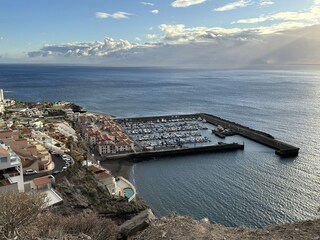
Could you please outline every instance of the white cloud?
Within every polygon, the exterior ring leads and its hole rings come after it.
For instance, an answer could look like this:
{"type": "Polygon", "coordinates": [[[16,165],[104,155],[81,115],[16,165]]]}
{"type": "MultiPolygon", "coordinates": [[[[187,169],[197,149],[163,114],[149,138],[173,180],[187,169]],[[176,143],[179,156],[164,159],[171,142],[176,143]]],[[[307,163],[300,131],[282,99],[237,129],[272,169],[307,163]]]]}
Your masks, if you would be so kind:
{"type": "Polygon", "coordinates": [[[240,1],[230,3],[220,7],[214,9],[214,11],[228,11],[233,10],[238,8],[242,8],[247,6],[251,4],[251,0],[238,0],[240,1]]]}
{"type": "Polygon", "coordinates": [[[92,42],[74,42],[58,45],[46,45],[39,51],[29,52],[29,57],[44,56],[52,55],[61,56],[104,56],[122,50],[127,50],[132,48],[136,46],[136,45],[129,42],[125,40],[121,40],[117,41],[111,38],[105,38],[102,42],[98,41],[92,42]]]}
{"type": "Polygon", "coordinates": [[[170,44],[195,43],[196,42],[206,42],[225,41],[233,39],[236,40],[254,39],[259,37],[263,35],[268,35],[276,33],[280,33],[286,31],[305,27],[306,25],[299,22],[286,22],[275,24],[269,26],[265,26],[252,28],[237,28],[205,27],[201,27],[187,28],[184,24],[171,25],[163,24],[159,26],[160,30],[165,34],[162,37],[163,41],[170,44]]]}
{"type": "Polygon", "coordinates": [[[269,0],[261,0],[259,4],[261,5],[259,6],[267,6],[272,5],[275,3],[273,1],[269,0]]]}
{"type": "Polygon", "coordinates": [[[4,38],[5,37],[0,37],[0,40],[3,40],[4,38]]]}
{"type": "Polygon", "coordinates": [[[132,14],[120,11],[118,11],[112,14],[107,13],[103,12],[96,12],[95,14],[96,18],[103,19],[111,18],[116,19],[127,19],[128,17],[128,16],[132,15],[132,14]]]}
{"type": "Polygon", "coordinates": [[[158,36],[155,34],[148,34],[146,35],[147,39],[151,39],[149,40],[153,39],[156,39],[158,36]]]}
{"type": "MultiPolygon", "coordinates": [[[[288,12],[290,11],[283,12],[279,12],[274,14],[268,15],[263,15],[255,18],[251,18],[241,19],[232,23],[245,23],[249,24],[254,23],[260,23],[268,21],[301,21],[308,22],[314,24],[316,24],[320,22],[320,0],[315,0],[313,6],[309,9],[305,11],[295,12],[288,12]]],[[[309,24],[304,24],[307,25],[309,24]]]]}
{"type": "Polygon", "coordinates": [[[159,26],[160,30],[164,32],[164,37],[162,38],[166,41],[171,43],[171,44],[187,42],[200,42],[209,41],[215,39],[216,37],[229,35],[235,33],[241,32],[243,30],[234,28],[235,29],[214,28],[200,27],[190,28],[186,28],[184,24],[171,25],[163,24],[159,26]]]}
{"type": "Polygon", "coordinates": [[[135,37],[135,40],[140,42],[141,40],[141,38],[139,37],[135,37]]]}
{"type": "Polygon", "coordinates": [[[319,41],[320,43],[320,25],[305,27],[304,23],[293,21],[289,21],[271,25],[267,27],[244,28],[196,27],[188,27],[182,24],[171,25],[163,24],[159,26],[162,34],[150,34],[146,35],[150,42],[148,43],[140,43],[141,38],[136,38],[137,43],[131,43],[125,40],[116,40],[111,38],[107,38],[102,41],[88,42],[75,42],[53,45],[46,45],[38,51],[30,52],[27,55],[33,59],[31,61],[82,62],[102,64],[106,66],[178,66],[228,67],[249,66],[256,64],[300,64],[315,63],[320,64],[320,60],[318,54],[320,50],[319,41]],[[151,42],[155,39],[162,42],[151,42]]]}
{"type": "Polygon", "coordinates": [[[140,2],[140,4],[147,6],[154,6],[155,4],[154,3],[146,2],[140,2]]]}
{"type": "Polygon", "coordinates": [[[208,0],[174,0],[176,1],[172,2],[171,6],[174,7],[188,7],[194,5],[203,3],[207,1],[208,0]]]}
{"type": "Polygon", "coordinates": [[[149,11],[153,14],[158,14],[159,12],[159,10],[156,9],[149,11]]]}

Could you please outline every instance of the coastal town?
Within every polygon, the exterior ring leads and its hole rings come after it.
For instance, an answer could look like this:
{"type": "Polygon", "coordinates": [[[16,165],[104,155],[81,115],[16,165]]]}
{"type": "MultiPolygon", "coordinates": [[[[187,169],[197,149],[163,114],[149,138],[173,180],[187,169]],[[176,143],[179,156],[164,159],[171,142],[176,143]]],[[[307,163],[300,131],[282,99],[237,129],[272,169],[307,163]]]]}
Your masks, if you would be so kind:
{"type": "Polygon", "coordinates": [[[0,89],[0,173],[0,192],[15,190],[22,192],[37,191],[45,193],[49,200],[49,207],[60,203],[64,200],[55,188],[57,179],[75,165],[80,165],[92,174],[96,180],[104,186],[112,197],[121,198],[129,202],[135,200],[136,194],[135,187],[125,178],[121,176],[113,176],[111,171],[102,166],[99,161],[94,157],[93,148],[97,149],[100,155],[119,153],[134,150],[134,142],[124,132],[121,127],[112,120],[109,116],[80,113],[80,107],[68,102],[61,101],[55,102],[27,103],[5,98],[3,90],[0,89]]]}
{"type": "Polygon", "coordinates": [[[107,190],[112,197],[122,198],[130,202],[135,200],[137,192],[134,186],[128,179],[128,173],[123,176],[113,176],[112,172],[102,163],[114,160],[134,162],[158,157],[208,152],[235,151],[244,149],[244,144],[228,141],[225,136],[239,135],[275,149],[275,153],[282,157],[295,156],[300,152],[298,148],[277,140],[270,135],[212,115],[202,113],[194,114],[132,118],[116,118],[110,115],[83,111],[81,107],[66,101],[29,103],[5,98],[3,90],[0,89],[0,184],[0,192],[15,189],[22,191],[42,190],[46,192],[53,205],[63,201],[54,188],[57,179],[64,174],[74,165],[80,165],[92,174],[107,190]]]}
{"type": "Polygon", "coordinates": [[[155,218],[152,212],[137,195],[136,187],[128,180],[128,174],[122,176],[107,167],[104,163],[114,160],[125,161],[129,159],[133,162],[158,157],[208,152],[233,151],[243,150],[245,145],[226,141],[228,136],[239,135],[275,149],[277,154],[283,157],[297,155],[300,149],[277,140],[270,135],[212,115],[202,113],[194,114],[129,118],[116,118],[110,115],[83,111],[81,107],[69,102],[62,101],[52,102],[23,102],[5,98],[3,90],[0,88],[0,193],[15,191],[30,193],[38,192],[46,196],[46,206],[62,215],[94,212],[100,216],[113,219],[120,226],[113,234],[117,232],[119,239],[126,239],[132,232],[137,233],[139,228],[144,229],[146,218],[153,222],[155,218]]]}

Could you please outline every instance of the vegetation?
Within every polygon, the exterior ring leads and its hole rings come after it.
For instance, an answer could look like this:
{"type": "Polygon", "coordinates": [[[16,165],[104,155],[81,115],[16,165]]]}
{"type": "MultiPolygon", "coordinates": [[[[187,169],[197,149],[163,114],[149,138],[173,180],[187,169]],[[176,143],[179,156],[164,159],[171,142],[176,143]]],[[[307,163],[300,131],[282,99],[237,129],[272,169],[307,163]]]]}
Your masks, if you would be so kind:
{"type": "Polygon", "coordinates": [[[115,239],[117,231],[117,226],[112,220],[99,217],[93,212],[87,214],[83,213],[74,215],[65,216],[55,213],[53,213],[46,209],[45,210],[46,204],[45,196],[39,192],[35,193],[21,193],[17,191],[10,191],[8,192],[0,193],[0,239],[27,239],[44,238],[61,239],[67,235],[77,235],[80,233],[90,236],[92,239],[101,240],[115,239]]]}
{"type": "Polygon", "coordinates": [[[39,215],[46,205],[46,201],[44,195],[38,193],[36,194],[32,192],[30,193],[21,193],[17,191],[12,191],[8,192],[0,193],[0,236],[4,239],[22,239],[22,237],[25,233],[28,226],[32,224],[33,222],[39,215]]]}
{"type": "Polygon", "coordinates": [[[116,239],[117,227],[114,222],[109,219],[103,218],[98,217],[95,213],[84,213],[73,215],[68,216],[64,216],[48,212],[42,215],[38,218],[34,227],[29,229],[29,234],[25,239],[43,238],[48,239],[48,238],[55,239],[67,239],[66,236],[69,235],[76,236],[80,234],[84,234],[91,237],[91,239],[99,240],[103,240],[116,239]]]}

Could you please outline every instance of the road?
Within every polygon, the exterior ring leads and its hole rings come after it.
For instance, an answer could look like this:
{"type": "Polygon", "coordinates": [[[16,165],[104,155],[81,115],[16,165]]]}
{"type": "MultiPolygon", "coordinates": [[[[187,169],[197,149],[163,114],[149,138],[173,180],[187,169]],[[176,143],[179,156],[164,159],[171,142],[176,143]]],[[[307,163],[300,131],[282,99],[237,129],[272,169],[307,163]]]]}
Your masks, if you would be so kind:
{"type": "MultiPolygon", "coordinates": [[[[56,171],[61,171],[64,166],[65,166],[65,162],[60,156],[52,155],[51,154],[52,158],[52,159],[55,165],[53,172],[56,171]]],[[[30,181],[34,179],[35,178],[40,177],[45,175],[47,175],[42,172],[32,175],[24,175],[24,181],[30,181]]]]}

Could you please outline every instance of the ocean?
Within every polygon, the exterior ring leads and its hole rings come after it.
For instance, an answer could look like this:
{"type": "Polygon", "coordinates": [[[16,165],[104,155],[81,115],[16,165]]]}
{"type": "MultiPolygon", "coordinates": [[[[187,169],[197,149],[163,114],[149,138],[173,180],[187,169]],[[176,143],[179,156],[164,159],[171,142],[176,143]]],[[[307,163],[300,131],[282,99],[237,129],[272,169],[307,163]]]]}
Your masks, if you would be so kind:
{"type": "Polygon", "coordinates": [[[28,65],[0,65],[0,88],[4,89],[5,97],[25,101],[55,101],[62,100],[71,101],[82,106],[89,111],[106,113],[120,117],[163,115],[205,112],[233,121],[252,128],[270,133],[276,138],[301,148],[299,157],[283,159],[274,154],[274,150],[238,136],[229,139],[245,143],[245,150],[225,153],[209,153],[189,156],[161,158],[135,164],[130,172],[130,179],[135,185],[139,194],[153,209],[159,217],[171,214],[190,215],[197,219],[207,217],[212,222],[232,226],[249,226],[258,227],[275,224],[315,218],[319,216],[320,198],[319,190],[320,182],[320,120],[320,71],[310,70],[202,70],[147,68],[118,68],[28,65]]]}

